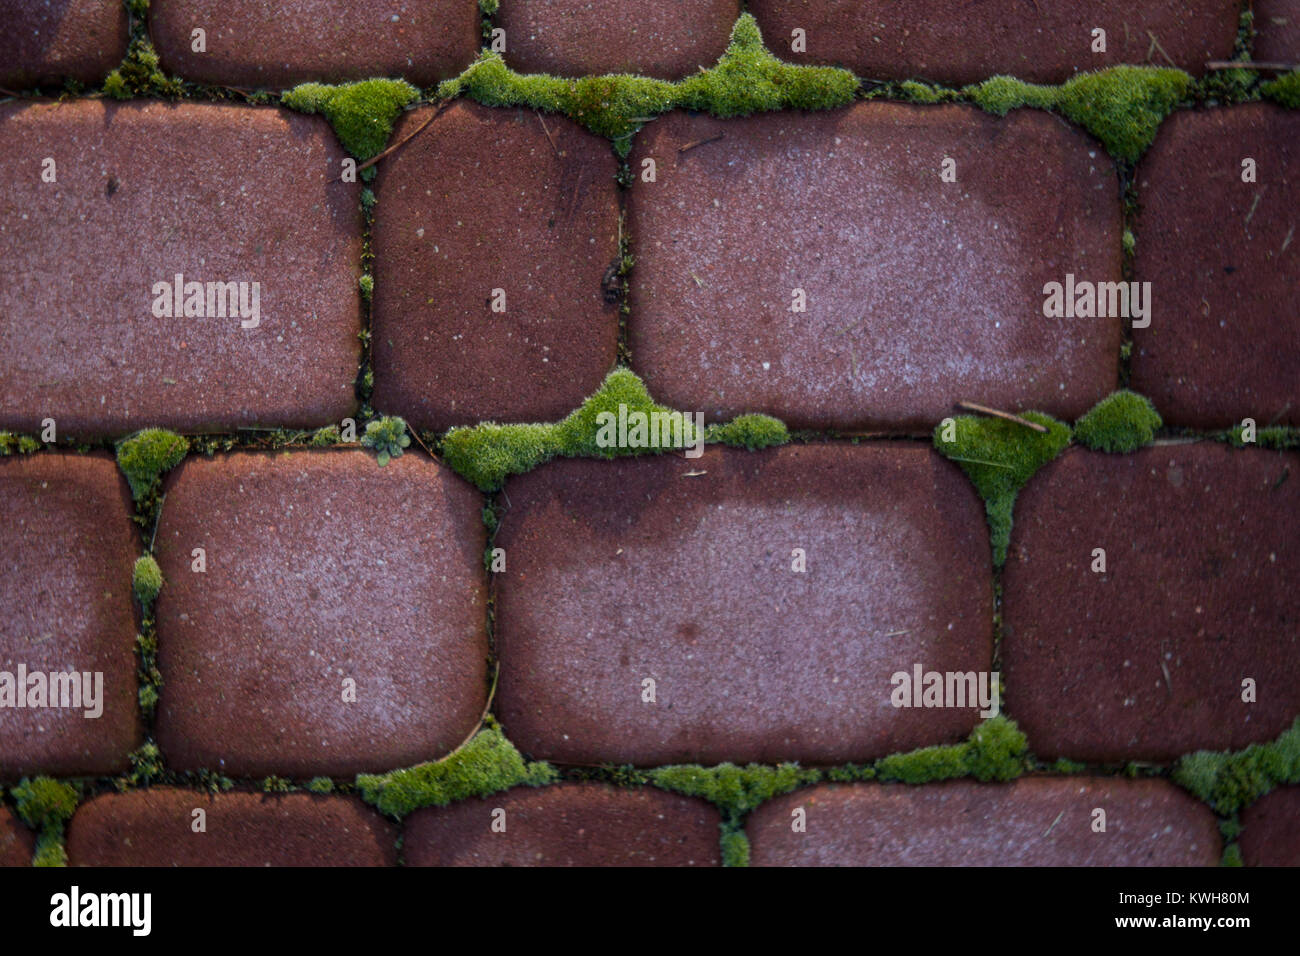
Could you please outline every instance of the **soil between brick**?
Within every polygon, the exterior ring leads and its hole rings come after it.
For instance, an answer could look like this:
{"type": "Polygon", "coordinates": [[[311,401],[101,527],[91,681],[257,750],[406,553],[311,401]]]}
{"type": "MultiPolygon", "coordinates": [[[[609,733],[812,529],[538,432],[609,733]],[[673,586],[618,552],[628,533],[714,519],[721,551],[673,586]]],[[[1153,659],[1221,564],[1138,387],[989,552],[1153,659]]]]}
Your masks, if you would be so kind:
{"type": "Polygon", "coordinates": [[[157,739],[171,768],[208,769],[231,775],[338,776],[383,771],[441,757],[461,743],[476,726],[485,703],[487,649],[481,499],[469,485],[440,465],[411,452],[381,468],[363,452],[327,451],[280,454],[237,453],[210,460],[188,460],[169,479],[155,547],[166,582],[157,603],[158,655],[164,683],[158,710],[157,739]],[[205,549],[206,572],[192,571],[194,548],[205,549]],[[346,680],[355,681],[355,703],[345,700],[346,680]]]}
{"type": "MultiPolygon", "coordinates": [[[[602,282],[618,256],[617,164],[608,144],[567,120],[526,110],[494,109],[458,101],[379,167],[374,242],[376,256],[373,319],[375,407],[402,416],[416,428],[436,430],[483,421],[549,421],[561,418],[597,389],[617,358],[617,308],[605,300],[602,282]],[[493,312],[495,289],[503,290],[505,312],[493,312]]],[[[399,142],[428,119],[428,109],[413,111],[397,124],[392,142],[399,142]]]]}
{"type": "MultiPolygon", "coordinates": [[[[135,645],[136,615],[131,596],[132,567],[141,547],[131,519],[131,498],[114,462],[105,455],[48,454],[0,460],[0,551],[10,559],[10,570],[0,580],[0,669],[16,678],[19,666],[29,674],[78,673],[78,707],[56,707],[51,689],[42,709],[0,707],[0,781],[38,775],[100,775],[123,771],[142,734],[138,710],[135,645]],[[81,695],[89,672],[94,695],[95,673],[102,674],[99,717],[85,716],[93,709],[81,695]]],[[[29,685],[16,690],[29,695],[29,685]]]]}
{"type": "Polygon", "coordinates": [[[60,438],[116,436],[148,424],[188,431],[221,430],[260,424],[288,427],[324,426],[354,412],[361,306],[356,278],[362,238],[357,185],[338,182],[343,153],[325,120],[271,108],[190,103],[140,102],[122,105],[85,99],[67,102],[11,103],[0,107],[0,174],[10,185],[0,198],[0,234],[10,252],[9,279],[0,290],[0,427],[33,433],[46,415],[57,419],[60,438]],[[172,284],[177,273],[187,282],[259,282],[260,325],[243,329],[241,317],[154,317],[155,283],[172,284]],[[55,160],[56,182],[42,182],[42,156],[55,160]]]}
{"type": "Polygon", "coordinates": [[[1240,816],[1244,828],[1240,839],[1243,861],[1247,866],[1300,866],[1300,786],[1288,786],[1279,788],[1245,809],[1240,816]]]}
{"type": "Polygon", "coordinates": [[[481,799],[471,798],[444,808],[429,808],[415,812],[406,821],[403,843],[405,863],[412,866],[718,866],[720,812],[706,801],[651,789],[627,790],[601,784],[562,784],[538,789],[523,787],[481,799]]]}
{"type": "Polygon", "coordinates": [[[7,808],[0,806],[0,867],[26,867],[31,865],[35,847],[35,835],[21,823],[15,814],[7,808]]]}
{"type": "Polygon", "coordinates": [[[506,483],[508,507],[495,543],[506,550],[508,571],[497,577],[497,637],[501,671],[496,711],[514,744],[532,757],[572,763],[778,762],[841,763],[964,738],[978,721],[977,708],[895,709],[889,701],[896,671],[988,671],[992,655],[992,603],[989,547],[982,506],[959,470],[926,447],[912,444],[877,448],[793,446],[758,453],[712,448],[696,461],[669,455],[617,461],[560,460],[506,483]],[[792,572],[794,548],[805,550],[807,572],[792,572]],[[654,680],[655,703],[643,701],[647,679],[654,680]]]}
{"type": "Polygon", "coordinates": [[[8,0],[3,5],[4,28],[0,33],[0,87],[22,90],[38,86],[62,84],[66,78],[86,84],[97,83],[119,64],[126,52],[128,37],[127,12],[121,0],[8,0]]]}
{"type": "Polygon", "coordinates": [[[839,65],[867,77],[926,80],[953,85],[971,84],[1001,73],[1036,82],[1060,83],[1077,73],[1123,64],[1173,65],[1199,76],[1206,61],[1230,58],[1237,32],[1239,5],[1235,0],[1090,0],[1035,0],[1031,3],[973,3],[962,0],[749,0],[748,8],[758,20],[769,45],[777,55],[792,62],[839,65]],[[1093,52],[1095,27],[1106,30],[1106,52],[1093,52]],[[805,30],[806,52],[793,52],[793,29],[805,30]]]}
{"type": "Polygon", "coordinates": [[[1300,247],[1300,113],[1269,104],[1257,103],[1204,111],[1181,111],[1169,118],[1136,172],[1141,211],[1136,230],[1135,279],[1153,282],[1151,327],[1133,330],[1132,388],[1151,398],[1169,425],[1224,429],[1250,416],[1260,425],[1300,425],[1300,386],[1296,371],[1300,351],[1300,247]],[[1243,183],[1243,159],[1255,159],[1257,183],[1243,183]]]}
{"type": "Polygon", "coordinates": [[[305,81],[339,82],[377,77],[401,77],[424,88],[459,73],[473,61],[479,45],[480,14],[473,0],[291,0],[270,4],[257,0],[167,0],[152,7],[149,27],[165,70],[189,80],[229,86],[284,89],[305,81]],[[206,53],[193,52],[192,30],[205,28],[206,53]]]}
{"type": "Polygon", "coordinates": [[[917,787],[879,784],[822,785],[777,798],[759,807],[747,820],[752,866],[1211,866],[1218,864],[1222,844],[1215,818],[1208,808],[1166,781],[1076,777],[1021,779],[1006,785],[955,781],[917,787]],[[807,832],[793,832],[795,809],[804,808],[807,832]],[[1095,809],[1105,810],[1105,832],[1093,831],[1095,809]]]}
{"type": "Polygon", "coordinates": [[[1003,581],[1003,659],[1008,687],[1007,712],[1018,722],[1039,759],[1169,761],[1196,749],[1236,749],[1277,737],[1300,711],[1300,593],[1294,588],[1300,568],[1293,530],[1300,519],[1300,455],[1205,443],[1147,448],[1123,457],[1073,449],[1035,475],[1019,497],[1003,581]],[[1242,702],[1244,678],[1256,681],[1257,702],[1242,702]],[[1105,549],[1106,573],[1093,573],[1094,548],[1105,549]]]}
{"type": "Polygon", "coordinates": [[[1254,24],[1257,34],[1252,58],[1257,61],[1278,62],[1294,65],[1300,64],[1300,0],[1254,0],[1254,24]]]}
{"type": "Polygon", "coordinates": [[[95,797],[80,806],[66,829],[69,866],[396,866],[397,828],[354,797],[313,795],[305,793],[274,795],[240,792],[212,794],[172,788],[156,788],[125,793],[111,793],[95,797]],[[195,810],[204,810],[206,831],[195,833],[195,810]]]}
{"type": "Polygon", "coordinates": [[[503,0],[495,22],[506,32],[505,60],[515,71],[577,77],[613,73],[628,73],[674,80],[714,65],[726,49],[733,25],[741,11],[737,0],[601,0],[503,0]]]}
{"type": "Polygon", "coordinates": [[[726,121],[677,112],[654,122],[638,137],[631,164],[638,177],[627,197],[635,266],[631,279],[629,328],[634,366],[658,400],[673,407],[703,411],[713,421],[752,411],[775,415],[794,427],[929,430],[963,398],[1010,410],[1035,409],[1073,420],[1116,387],[1119,319],[1044,319],[1042,286],[1072,273],[1095,282],[1120,279],[1120,210],[1115,167],[1095,143],[1048,113],[1021,110],[1001,120],[970,107],[868,103],[822,114],[776,113],[726,121]],[[957,183],[940,181],[944,158],[955,159],[957,183]],[[795,313],[794,289],[807,294],[807,312],[795,313]],[[655,160],[655,183],[640,179],[646,160],[655,160]]]}

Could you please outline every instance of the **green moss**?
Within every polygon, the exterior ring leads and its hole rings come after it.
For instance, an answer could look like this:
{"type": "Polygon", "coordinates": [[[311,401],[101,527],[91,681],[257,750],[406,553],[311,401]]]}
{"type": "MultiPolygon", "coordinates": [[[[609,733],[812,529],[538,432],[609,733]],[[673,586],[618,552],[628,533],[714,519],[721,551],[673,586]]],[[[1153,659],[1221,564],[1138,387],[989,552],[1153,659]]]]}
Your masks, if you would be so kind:
{"type": "Polygon", "coordinates": [[[18,435],[8,432],[0,432],[0,456],[8,456],[16,453],[21,454],[27,454],[37,451],[42,447],[42,443],[36,438],[25,435],[18,435]]]}
{"type": "Polygon", "coordinates": [[[126,781],[129,785],[140,786],[147,784],[152,780],[162,776],[164,771],[161,751],[154,742],[147,742],[129,755],[131,769],[126,777],[126,781]]]}
{"type": "Polygon", "coordinates": [[[713,803],[723,811],[726,820],[734,822],[770,798],[793,791],[801,786],[817,782],[822,777],[818,770],[801,768],[793,762],[772,766],[752,764],[742,767],[729,762],[712,767],[693,765],[670,765],[648,771],[647,776],[653,785],[669,791],[702,798],[713,803]]]}
{"type": "Polygon", "coordinates": [[[1286,450],[1300,448],[1300,429],[1283,426],[1269,426],[1256,429],[1255,440],[1252,444],[1242,441],[1243,429],[1239,423],[1222,436],[1227,441],[1234,446],[1240,448],[1255,447],[1276,450],[1286,450]]]}
{"type": "Polygon", "coordinates": [[[1074,761],[1064,758],[1060,758],[1052,765],[1051,770],[1055,773],[1066,775],[1080,774],[1086,772],[1087,768],[1086,764],[1074,761]]]}
{"type": "Polygon", "coordinates": [[[539,786],[556,781],[558,773],[545,762],[525,763],[519,752],[495,726],[488,725],[462,748],[442,760],[380,775],[358,775],[357,784],[361,797],[383,812],[401,818],[420,807],[441,806],[472,796],[485,796],[520,785],[539,786]]]}
{"type": "Polygon", "coordinates": [[[374,281],[373,276],[368,273],[361,275],[358,279],[358,283],[363,299],[367,302],[371,301],[373,293],[374,281]]]}
{"type": "Polygon", "coordinates": [[[392,416],[374,420],[368,423],[360,442],[363,446],[377,451],[377,464],[383,468],[393,458],[401,457],[405,448],[409,447],[411,441],[405,421],[401,417],[392,416]]]}
{"type": "Polygon", "coordinates": [[[126,6],[131,13],[138,18],[145,16],[149,8],[149,0],[126,0],[126,6]]]}
{"type": "Polygon", "coordinates": [[[373,79],[340,85],[304,83],[283,94],[281,104],[285,107],[309,114],[322,113],[331,124],[341,144],[358,160],[368,160],[384,149],[391,134],[395,120],[404,108],[419,97],[419,90],[402,80],[373,79]]]}
{"type": "Polygon", "coordinates": [[[744,831],[738,827],[728,828],[724,826],[721,836],[721,846],[722,866],[727,867],[748,867],[750,859],[750,844],[744,831]]]}
{"type": "Polygon", "coordinates": [[[1220,865],[1226,867],[1241,867],[1244,865],[1239,845],[1235,843],[1225,845],[1220,865]]]}
{"type": "Polygon", "coordinates": [[[155,558],[151,555],[142,555],[135,563],[133,570],[133,590],[136,597],[142,606],[146,608],[150,607],[163,586],[163,577],[159,566],[155,558]]]}
{"type": "Polygon", "coordinates": [[[116,447],[117,462],[127,479],[135,500],[139,502],[152,491],[164,472],[178,464],[185,456],[189,449],[189,443],[184,437],[164,429],[152,428],[143,430],[119,442],[116,447]]]}
{"type": "Polygon", "coordinates": [[[1122,237],[1122,249],[1124,254],[1129,257],[1134,256],[1136,243],[1135,236],[1131,229],[1126,228],[1123,232],[1122,237]]]}
{"type": "Polygon", "coordinates": [[[31,864],[35,867],[67,867],[67,858],[63,834],[63,828],[59,826],[45,829],[37,837],[34,856],[31,864]]]}
{"type": "Polygon", "coordinates": [[[899,84],[899,95],[906,101],[919,104],[936,104],[955,99],[957,95],[954,91],[944,89],[913,80],[909,80],[899,84]]]}
{"type": "Polygon", "coordinates": [[[1264,83],[1261,87],[1262,94],[1283,106],[1292,109],[1300,109],[1300,69],[1283,75],[1271,81],[1264,83]]]}
{"type": "Polygon", "coordinates": [[[1002,781],[1014,779],[1028,769],[1026,738],[1013,721],[999,715],[983,722],[974,729],[967,742],[955,745],[930,747],[884,758],[877,763],[878,779],[914,784],[971,776],[981,781],[1002,781]]]}
{"type": "Polygon", "coordinates": [[[786,444],[789,440],[789,432],[784,423],[770,416],[759,414],[745,414],[737,417],[728,423],[709,426],[706,432],[706,441],[754,450],[786,444]]]}
{"type": "Polygon", "coordinates": [[[1102,71],[1075,76],[1058,89],[1055,105],[1065,116],[1086,129],[1100,140],[1113,157],[1132,162],[1137,160],[1154,139],[1160,123],[1187,95],[1192,79],[1181,70],[1138,66],[1118,66],[1102,71]]]}
{"type": "Polygon", "coordinates": [[[846,783],[867,781],[875,779],[877,775],[874,765],[866,765],[846,764],[824,770],[823,775],[826,780],[839,783],[846,783]]]}
{"type": "Polygon", "coordinates": [[[1263,796],[1280,784],[1300,783],[1300,717],[1272,743],[1252,745],[1240,751],[1230,752],[1197,751],[1182,758],[1175,766],[1172,775],[1173,780],[1207,803],[1220,814],[1231,815],[1263,796]]]}
{"type": "Polygon", "coordinates": [[[328,777],[315,777],[310,780],[307,785],[307,791],[318,794],[329,794],[333,792],[334,788],[333,781],[328,777]]]}
{"type": "Polygon", "coordinates": [[[79,798],[79,791],[72,785],[46,777],[24,778],[11,791],[19,817],[31,828],[40,829],[52,826],[60,826],[74,814],[79,798]]]}
{"type": "Polygon", "coordinates": [[[167,77],[160,69],[158,56],[147,36],[137,36],[131,40],[126,56],[121,65],[105,78],[104,93],[117,99],[155,95],[178,97],[185,91],[181,81],[167,77]]]}
{"type": "Polygon", "coordinates": [[[497,13],[499,6],[499,0],[478,0],[479,8],[483,15],[488,16],[493,16],[497,13]]]}
{"type": "Polygon", "coordinates": [[[977,85],[965,87],[963,92],[984,110],[999,116],[1004,116],[1013,109],[1028,107],[1048,109],[1055,104],[1056,88],[1031,84],[1009,76],[1001,75],[992,77],[977,85]]]}
{"type": "Polygon", "coordinates": [[[1079,442],[1094,450],[1115,453],[1129,453],[1150,443],[1163,423],[1161,418],[1150,401],[1143,396],[1128,390],[1121,390],[1113,393],[1089,410],[1075,425],[1074,436],[1079,442]]]}
{"type": "Polygon", "coordinates": [[[342,439],[339,425],[329,425],[316,430],[307,440],[306,444],[312,447],[328,447],[340,443],[342,439]]]}
{"type": "Polygon", "coordinates": [[[859,83],[850,72],[835,68],[796,66],[783,63],[765,49],[756,20],[746,12],[736,21],[728,48],[715,66],[676,82],[623,74],[574,78],[517,74],[508,68],[499,54],[485,52],[464,73],[438,86],[438,97],[466,95],[488,106],[522,106],[564,114],[594,132],[613,140],[621,154],[627,155],[631,134],[648,120],[675,107],[697,110],[721,117],[739,116],[765,110],[788,109],[825,109],[853,102],[859,83]]]}
{"type": "Polygon", "coordinates": [[[1070,427],[1038,412],[1026,412],[1021,417],[1048,427],[1048,433],[1040,433],[1003,419],[961,415],[954,419],[954,438],[951,442],[943,440],[944,424],[935,428],[933,442],[938,451],[959,464],[974,484],[985,503],[990,529],[994,563],[998,567],[1004,563],[1010,537],[1014,501],[1021,487],[1044,465],[1058,456],[1070,442],[1070,427]]]}
{"type": "Polygon", "coordinates": [[[263,792],[268,793],[286,793],[292,790],[292,782],[288,779],[274,775],[265,778],[262,785],[263,792]]]}

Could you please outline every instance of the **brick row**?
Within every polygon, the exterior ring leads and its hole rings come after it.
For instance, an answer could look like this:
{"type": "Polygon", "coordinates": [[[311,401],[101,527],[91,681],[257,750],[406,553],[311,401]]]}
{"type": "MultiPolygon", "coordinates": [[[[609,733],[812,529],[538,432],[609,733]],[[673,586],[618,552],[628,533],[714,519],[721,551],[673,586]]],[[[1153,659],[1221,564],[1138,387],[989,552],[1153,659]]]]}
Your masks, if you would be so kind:
{"type": "Polygon", "coordinates": [[[30,866],[35,850],[35,838],[33,833],[21,823],[15,814],[7,808],[0,806],[0,867],[19,867],[30,866]]]}
{"type": "Polygon", "coordinates": [[[8,0],[1,5],[5,29],[0,32],[0,87],[20,90],[45,85],[61,86],[65,80],[74,80],[84,84],[97,84],[120,63],[127,50],[128,26],[126,6],[119,0],[66,0],[35,2],[8,0]]]}
{"type": "Polygon", "coordinates": [[[1254,60],[1295,65],[1300,62],[1300,0],[1257,0],[1254,4],[1254,25],[1257,35],[1254,45],[1254,60]]]}

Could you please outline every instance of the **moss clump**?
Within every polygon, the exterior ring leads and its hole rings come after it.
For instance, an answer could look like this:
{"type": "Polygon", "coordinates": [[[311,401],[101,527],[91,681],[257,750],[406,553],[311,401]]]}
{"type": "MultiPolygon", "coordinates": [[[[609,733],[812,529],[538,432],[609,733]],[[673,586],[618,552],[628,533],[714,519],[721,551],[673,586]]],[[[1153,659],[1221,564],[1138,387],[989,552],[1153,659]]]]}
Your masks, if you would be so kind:
{"type": "Polygon", "coordinates": [[[797,66],[783,63],[765,49],[757,23],[751,15],[743,14],[734,25],[729,47],[714,67],[676,82],[626,75],[591,76],[573,79],[517,74],[508,68],[499,54],[486,52],[461,75],[439,85],[438,96],[446,98],[464,94],[488,106],[522,106],[564,114],[594,132],[613,140],[620,153],[626,156],[632,134],[643,123],[664,112],[678,107],[706,112],[719,117],[741,116],[764,110],[789,109],[824,109],[852,103],[859,84],[850,72],[835,68],[797,66]]]}
{"type": "Polygon", "coordinates": [[[985,721],[974,729],[967,742],[956,745],[931,747],[884,758],[877,763],[877,772],[879,780],[918,784],[969,776],[984,782],[1011,780],[1021,775],[1028,767],[1026,738],[1013,721],[1000,715],[985,721]]]}
{"type": "Polygon", "coordinates": [[[494,16],[497,12],[499,8],[499,0],[478,0],[479,9],[484,16],[494,16]]]}
{"type": "Polygon", "coordinates": [[[1065,775],[1069,775],[1080,774],[1086,772],[1087,768],[1086,764],[1074,761],[1064,758],[1060,758],[1051,767],[1052,772],[1065,775]]]}
{"type": "Polygon", "coordinates": [[[1243,427],[1239,423],[1222,436],[1233,446],[1241,448],[1255,447],[1276,450],[1285,450],[1300,448],[1300,429],[1283,426],[1269,426],[1256,429],[1255,442],[1244,442],[1243,437],[1243,427]]]}
{"type": "Polygon", "coordinates": [[[876,779],[876,771],[874,765],[866,765],[847,764],[826,769],[822,772],[826,780],[838,783],[846,783],[868,781],[876,779]]]}
{"type": "Polygon", "coordinates": [[[1300,69],[1283,75],[1262,85],[1260,89],[1262,94],[1287,108],[1294,109],[1300,108],[1300,69]]]}
{"type": "Polygon", "coordinates": [[[1300,783],[1300,717],[1272,743],[1255,744],[1236,752],[1197,751],[1182,758],[1173,769],[1173,780],[1207,803],[1220,814],[1230,816],[1282,784],[1300,783]]]}
{"type": "Polygon", "coordinates": [[[133,570],[133,591],[137,599],[143,607],[148,608],[157,596],[163,586],[163,577],[159,566],[155,558],[151,555],[142,555],[135,563],[133,570]]]}
{"type": "Polygon", "coordinates": [[[304,113],[324,115],[331,124],[341,144],[358,160],[365,161],[380,153],[386,146],[396,120],[402,109],[419,97],[419,90],[402,80],[373,79],[340,85],[304,83],[283,94],[281,105],[304,113]]]}
{"type": "Polygon", "coordinates": [[[1120,390],[1105,398],[1079,419],[1074,428],[1074,437],[1090,449],[1114,453],[1129,453],[1150,443],[1163,421],[1148,398],[1128,390],[1120,390]]]}
{"type": "Polygon", "coordinates": [[[952,441],[944,441],[945,426],[941,423],[934,431],[934,446],[942,454],[959,464],[969,477],[984,500],[990,528],[994,565],[1001,566],[1005,561],[1012,524],[1012,512],[1016,496],[1025,483],[1044,465],[1058,456],[1069,444],[1071,433],[1070,427],[1038,412],[1026,412],[1021,417],[1049,428],[1046,433],[1035,432],[1016,423],[996,418],[961,416],[954,419],[954,437],[952,441]]]}
{"type": "Polygon", "coordinates": [[[722,866],[727,867],[748,867],[750,859],[750,844],[744,830],[737,828],[728,828],[724,827],[721,836],[721,846],[722,866]]]}
{"type": "Polygon", "coordinates": [[[127,479],[135,500],[139,502],[152,491],[163,473],[175,466],[184,458],[189,449],[189,443],[184,437],[164,429],[152,428],[143,430],[119,442],[116,448],[117,462],[127,479]]]}
{"type": "Polygon", "coordinates": [[[405,448],[409,447],[411,439],[407,433],[407,425],[401,417],[392,416],[371,421],[367,425],[361,440],[363,446],[377,451],[377,464],[383,468],[393,458],[401,457],[405,448]]]}
{"type": "Polygon", "coordinates": [[[817,782],[822,777],[818,770],[801,768],[794,762],[771,766],[750,763],[743,767],[730,763],[707,768],[697,765],[674,765],[657,768],[646,773],[650,782],[661,789],[702,798],[713,803],[723,811],[726,821],[734,822],[770,798],[793,791],[801,786],[817,782]]]}
{"type": "Polygon", "coordinates": [[[899,85],[898,93],[903,100],[918,104],[936,104],[956,99],[958,94],[953,91],[940,88],[924,83],[908,79],[899,85]]]}
{"type": "Polygon", "coordinates": [[[311,434],[306,443],[311,447],[328,447],[340,443],[342,439],[339,426],[335,425],[322,427],[311,434]]]}
{"type": "Polygon", "coordinates": [[[127,9],[138,18],[143,16],[148,12],[149,6],[149,0],[126,0],[127,9]]]}
{"type": "Polygon", "coordinates": [[[147,742],[129,755],[131,769],[124,779],[124,786],[141,786],[145,785],[155,778],[161,777],[164,771],[161,751],[155,743],[147,742]]]}
{"type": "Polygon", "coordinates": [[[1136,161],[1154,139],[1158,126],[1172,109],[1186,98],[1192,83],[1192,78],[1181,70],[1138,66],[1117,66],[1105,70],[1077,75],[1059,87],[1031,84],[1006,76],[994,77],[962,91],[987,111],[1001,116],[1018,107],[1054,108],[1099,139],[1114,158],[1131,162],[1136,161]]]}
{"type": "Polygon", "coordinates": [[[289,779],[273,775],[264,778],[262,789],[264,793],[285,793],[292,791],[292,784],[289,779]]]}
{"type": "Polygon", "coordinates": [[[332,779],[328,777],[314,777],[308,783],[306,788],[309,792],[317,794],[329,794],[333,792],[334,786],[332,779]]]}
{"type": "Polygon", "coordinates": [[[18,435],[8,432],[0,432],[0,456],[8,456],[16,453],[21,454],[26,454],[34,452],[40,449],[42,444],[38,439],[25,435],[18,435]]]}
{"type": "Polygon", "coordinates": [[[123,63],[105,78],[104,93],[116,99],[153,95],[177,97],[183,95],[184,87],[180,80],[168,78],[160,69],[158,56],[147,36],[140,36],[132,39],[123,63]]]}
{"type": "Polygon", "coordinates": [[[368,303],[372,299],[374,284],[373,276],[368,273],[360,276],[358,280],[359,289],[364,300],[368,303]]]}
{"type": "Polygon", "coordinates": [[[38,831],[33,866],[58,867],[67,865],[63,839],[64,824],[74,814],[79,798],[79,791],[72,786],[46,777],[39,777],[32,779],[24,778],[12,791],[17,813],[24,823],[38,831]]]}
{"type": "Polygon", "coordinates": [[[752,451],[764,448],[786,444],[789,440],[789,432],[784,423],[775,418],[760,414],[745,414],[737,417],[728,423],[710,426],[706,431],[706,440],[734,447],[742,447],[752,451]]]}
{"type": "Polygon", "coordinates": [[[525,763],[519,752],[495,726],[487,726],[462,748],[440,761],[378,775],[358,775],[357,786],[362,798],[387,814],[400,818],[419,808],[430,806],[441,806],[472,796],[484,796],[521,785],[540,786],[558,780],[558,774],[550,765],[543,762],[525,763]]]}

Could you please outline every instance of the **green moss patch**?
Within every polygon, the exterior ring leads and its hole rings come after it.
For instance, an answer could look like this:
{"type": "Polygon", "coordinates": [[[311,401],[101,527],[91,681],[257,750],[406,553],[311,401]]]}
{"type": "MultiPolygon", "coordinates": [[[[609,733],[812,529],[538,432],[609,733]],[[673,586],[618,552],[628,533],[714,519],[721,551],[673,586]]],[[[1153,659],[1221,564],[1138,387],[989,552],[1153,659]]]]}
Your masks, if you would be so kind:
{"type": "Polygon", "coordinates": [[[31,779],[25,778],[11,791],[19,817],[28,826],[38,831],[33,866],[56,867],[67,865],[63,839],[64,824],[75,812],[80,796],[79,791],[71,785],[45,777],[38,777],[31,779]]]}
{"type": "Polygon", "coordinates": [[[969,776],[981,781],[1004,781],[1014,779],[1029,769],[1026,738],[1013,721],[1000,715],[985,721],[975,728],[967,741],[958,745],[930,747],[884,758],[877,763],[877,776],[879,780],[918,784],[969,776]]]}
{"type": "Polygon", "coordinates": [[[1207,803],[1220,814],[1230,816],[1266,794],[1279,785],[1300,783],[1300,717],[1272,743],[1252,745],[1240,751],[1230,752],[1199,751],[1185,756],[1174,767],[1172,776],[1174,781],[1207,803]]]}
{"type": "Polygon", "coordinates": [[[540,786],[558,780],[558,773],[545,762],[525,763],[519,752],[495,726],[488,725],[459,750],[438,762],[427,763],[381,775],[358,775],[356,783],[362,798],[387,814],[400,818],[419,808],[430,806],[441,806],[472,796],[484,796],[521,785],[540,786]]]}
{"type": "Polygon", "coordinates": [[[160,591],[163,584],[163,578],[161,570],[155,558],[151,555],[142,555],[135,563],[133,570],[133,592],[143,608],[149,608],[160,591]]]}
{"type": "Polygon", "coordinates": [[[8,456],[14,454],[29,454],[38,450],[42,447],[42,443],[37,439],[31,436],[14,434],[9,432],[0,432],[0,456],[8,456]]]}
{"type": "Polygon", "coordinates": [[[369,422],[361,439],[361,444],[376,451],[378,465],[383,467],[393,458],[401,457],[411,441],[405,421],[401,417],[391,416],[369,422]]]}
{"type": "Polygon", "coordinates": [[[1105,398],[1085,414],[1075,425],[1074,436],[1079,442],[1093,450],[1115,453],[1129,453],[1150,443],[1163,423],[1161,417],[1148,399],[1132,391],[1120,390],[1105,398]]]}
{"type": "Polygon", "coordinates": [[[163,474],[181,461],[189,450],[189,443],[184,437],[164,429],[153,428],[143,430],[119,442],[116,448],[117,462],[127,479],[135,500],[139,502],[152,492],[163,474]]]}
{"type": "Polygon", "coordinates": [[[1243,442],[1243,426],[1238,424],[1224,434],[1223,438],[1235,447],[1242,448],[1256,447],[1277,450],[1286,450],[1300,448],[1300,429],[1283,426],[1268,426],[1256,429],[1254,442],[1243,442]]]}
{"type": "Polygon", "coordinates": [[[380,153],[386,146],[396,119],[403,109],[419,97],[419,90],[402,80],[373,79],[339,85],[304,83],[282,94],[281,105],[307,114],[321,114],[330,122],[341,144],[358,160],[365,161],[380,153]]]}
{"type": "Polygon", "coordinates": [[[790,792],[801,786],[817,782],[822,775],[817,770],[800,768],[797,764],[787,763],[774,766],[751,764],[741,767],[730,762],[712,767],[693,765],[670,765],[648,771],[647,776],[653,785],[669,791],[705,799],[719,807],[728,821],[737,820],[770,798],[790,792]]]}
{"type": "Polygon", "coordinates": [[[1271,81],[1264,83],[1261,87],[1262,94],[1283,106],[1292,109],[1300,108],[1300,69],[1283,75],[1271,81]]]}
{"type": "Polygon", "coordinates": [[[782,445],[788,443],[790,437],[786,424],[770,416],[759,414],[742,414],[728,423],[709,426],[706,430],[706,441],[753,450],[782,445]]]}
{"type": "Polygon", "coordinates": [[[1192,78],[1181,70],[1133,66],[1116,66],[1105,70],[1077,75],[1058,88],[1031,84],[1006,76],[994,77],[962,91],[985,110],[1001,116],[1018,107],[1055,109],[1099,139],[1114,158],[1131,162],[1136,161],[1152,142],[1163,119],[1189,95],[1192,78]]]}
{"type": "Polygon", "coordinates": [[[852,103],[859,85],[851,72],[836,68],[799,66],[783,63],[765,48],[757,23],[750,14],[743,14],[734,25],[728,48],[714,67],[676,82],[631,75],[612,75],[572,78],[518,74],[508,68],[499,54],[486,52],[460,76],[444,82],[438,89],[439,98],[465,95],[487,106],[522,106],[564,114],[595,133],[613,140],[620,153],[627,154],[632,133],[653,117],[675,108],[696,110],[720,117],[741,116],[770,109],[825,109],[852,103]]]}
{"type": "Polygon", "coordinates": [[[943,423],[936,427],[933,438],[934,446],[939,452],[960,465],[985,501],[995,565],[1000,567],[1005,561],[1012,524],[1012,513],[1016,496],[1025,483],[1043,466],[1058,456],[1069,444],[1071,433],[1070,427],[1038,412],[1028,412],[1020,416],[1048,428],[1047,433],[1040,433],[1003,419],[961,415],[953,420],[952,441],[943,438],[947,429],[943,423]]]}
{"type": "Polygon", "coordinates": [[[178,97],[184,94],[184,85],[180,80],[167,77],[160,67],[159,57],[147,36],[133,37],[121,66],[109,73],[105,80],[103,90],[108,95],[119,100],[128,98],[155,95],[178,97]]]}
{"type": "Polygon", "coordinates": [[[727,867],[748,867],[750,859],[750,843],[743,829],[724,827],[721,837],[721,848],[722,866],[727,867]]]}

